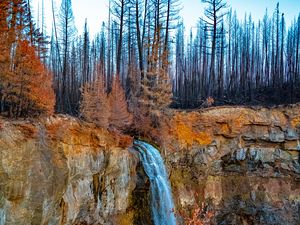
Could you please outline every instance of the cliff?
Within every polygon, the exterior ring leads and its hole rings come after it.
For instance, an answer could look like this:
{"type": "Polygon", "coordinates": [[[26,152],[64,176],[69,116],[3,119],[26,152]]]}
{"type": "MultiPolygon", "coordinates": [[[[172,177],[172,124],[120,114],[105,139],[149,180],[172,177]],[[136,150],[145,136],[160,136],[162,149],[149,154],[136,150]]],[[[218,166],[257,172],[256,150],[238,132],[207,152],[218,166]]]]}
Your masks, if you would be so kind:
{"type": "Polygon", "coordinates": [[[129,197],[135,186],[136,181],[135,170],[138,161],[136,156],[128,150],[127,145],[131,143],[131,139],[127,137],[109,133],[90,124],[84,123],[74,119],[62,116],[48,118],[39,122],[21,121],[1,121],[0,140],[0,224],[16,225],[59,224],[107,224],[111,222],[115,224],[122,224],[123,220],[132,220],[130,213],[127,218],[125,213],[130,203],[129,197]]]}
{"type": "MultiPolygon", "coordinates": [[[[300,145],[299,141],[300,129],[300,105],[268,109],[263,108],[221,107],[190,112],[170,111],[162,116],[156,130],[149,130],[148,140],[158,145],[165,159],[169,171],[173,194],[177,210],[190,213],[194,205],[206,201],[209,210],[214,213],[214,224],[299,224],[300,194],[300,164],[299,159],[300,145]]],[[[131,147],[133,141],[130,137],[106,131],[91,124],[82,122],[76,119],[64,116],[57,116],[36,121],[13,121],[0,119],[0,225],[59,224],[89,225],[96,224],[151,224],[149,205],[149,182],[139,162],[137,154],[131,147]]]]}
{"type": "Polygon", "coordinates": [[[263,108],[221,107],[191,112],[173,112],[169,119],[162,123],[164,130],[163,138],[156,139],[164,149],[166,161],[169,166],[170,178],[178,209],[190,211],[194,205],[205,200],[210,211],[214,213],[216,224],[300,224],[300,144],[299,140],[300,130],[300,105],[267,109],[263,108]]]}

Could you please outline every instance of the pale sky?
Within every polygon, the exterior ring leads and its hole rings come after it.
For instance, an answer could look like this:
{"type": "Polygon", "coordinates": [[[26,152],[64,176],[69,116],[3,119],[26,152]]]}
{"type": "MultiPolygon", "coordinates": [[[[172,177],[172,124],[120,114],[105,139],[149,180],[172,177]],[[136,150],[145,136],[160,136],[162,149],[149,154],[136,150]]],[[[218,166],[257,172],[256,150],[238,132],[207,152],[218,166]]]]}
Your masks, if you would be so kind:
{"type": "MultiPolygon", "coordinates": [[[[243,19],[246,12],[251,14],[254,20],[262,19],[266,8],[268,8],[269,15],[273,12],[278,1],[280,4],[280,11],[284,13],[287,24],[289,24],[296,17],[297,17],[300,11],[300,0],[227,0],[232,9],[237,11],[237,14],[240,19],[243,19]]],[[[79,34],[81,34],[83,29],[85,18],[87,18],[90,32],[92,35],[99,32],[101,28],[102,21],[106,22],[108,17],[108,0],[72,0],[73,9],[75,20],[75,24],[78,30],[79,34]]],[[[181,16],[183,17],[187,30],[191,27],[195,26],[199,18],[202,14],[205,4],[200,2],[202,0],[182,0],[182,7],[181,16]]],[[[52,23],[51,0],[44,0],[45,8],[46,25],[49,32],[51,31],[52,23]]],[[[39,6],[41,11],[42,0],[32,0],[34,8],[34,14],[37,15],[39,6]]],[[[61,0],[54,0],[56,7],[56,12],[59,11],[61,0]]]]}

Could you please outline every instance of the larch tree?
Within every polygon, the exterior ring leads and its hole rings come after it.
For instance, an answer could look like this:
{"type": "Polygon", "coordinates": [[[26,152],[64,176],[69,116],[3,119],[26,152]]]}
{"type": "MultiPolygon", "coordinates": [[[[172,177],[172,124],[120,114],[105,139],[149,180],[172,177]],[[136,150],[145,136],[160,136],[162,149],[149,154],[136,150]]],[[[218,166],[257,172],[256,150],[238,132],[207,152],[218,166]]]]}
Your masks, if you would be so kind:
{"type": "Polygon", "coordinates": [[[4,111],[5,101],[7,97],[5,93],[5,91],[9,85],[9,81],[12,76],[12,74],[10,68],[10,46],[7,44],[9,43],[8,36],[8,31],[9,29],[7,19],[8,15],[9,3],[10,2],[5,0],[0,2],[0,53],[1,51],[0,58],[0,108],[0,112],[4,111]]]}
{"type": "Polygon", "coordinates": [[[55,98],[54,93],[52,89],[52,77],[40,60],[36,54],[34,47],[30,46],[28,41],[18,41],[14,63],[13,76],[14,76],[12,82],[6,92],[7,97],[5,99],[8,109],[9,116],[14,116],[18,117],[31,115],[29,116],[44,114],[51,114],[54,112],[55,98]]]}
{"type": "Polygon", "coordinates": [[[172,84],[169,77],[169,73],[164,68],[160,67],[161,68],[156,68],[151,70],[147,72],[147,76],[144,79],[141,85],[142,89],[140,99],[139,97],[140,107],[141,107],[151,111],[162,110],[166,108],[171,104],[172,98],[172,84]]]}
{"type": "Polygon", "coordinates": [[[45,40],[44,36],[36,29],[32,19],[29,0],[16,0],[12,1],[2,1],[0,5],[0,34],[1,38],[0,45],[1,52],[0,63],[1,70],[0,75],[0,80],[1,112],[14,117],[45,114],[49,114],[53,113],[55,104],[54,95],[52,88],[52,76],[41,62],[39,56],[40,52],[37,47],[41,40],[45,40]]]}
{"type": "Polygon", "coordinates": [[[89,122],[92,122],[103,128],[108,128],[109,124],[109,119],[111,114],[110,111],[110,105],[109,103],[107,94],[105,90],[103,75],[97,74],[97,80],[91,83],[86,83],[83,88],[82,94],[82,98],[80,106],[80,113],[83,118],[89,122]]]}
{"type": "Polygon", "coordinates": [[[131,113],[128,110],[128,105],[126,99],[125,93],[123,88],[122,88],[119,76],[118,75],[114,77],[112,85],[112,89],[109,95],[109,101],[111,110],[111,114],[109,120],[110,126],[118,129],[121,130],[125,129],[131,125],[133,121],[133,117],[131,113]]]}

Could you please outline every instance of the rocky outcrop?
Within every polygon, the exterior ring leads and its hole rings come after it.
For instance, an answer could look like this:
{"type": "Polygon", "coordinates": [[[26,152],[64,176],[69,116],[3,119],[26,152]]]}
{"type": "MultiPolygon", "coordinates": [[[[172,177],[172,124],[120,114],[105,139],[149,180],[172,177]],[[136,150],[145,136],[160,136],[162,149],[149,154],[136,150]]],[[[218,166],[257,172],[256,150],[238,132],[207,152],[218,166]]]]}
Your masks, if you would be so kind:
{"type": "Polygon", "coordinates": [[[129,209],[132,193],[136,185],[136,173],[135,169],[138,161],[136,155],[128,150],[131,139],[123,136],[111,134],[90,124],[83,123],[71,118],[59,116],[38,122],[23,121],[19,122],[1,121],[0,136],[0,224],[15,225],[38,225],[43,224],[47,225],[72,224],[132,224],[133,216],[129,209]]]}
{"type": "MultiPolygon", "coordinates": [[[[168,168],[177,211],[191,212],[194,206],[206,202],[208,208],[214,215],[213,224],[253,225],[258,224],[270,225],[278,224],[298,225],[300,221],[300,161],[299,157],[300,147],[300,104],[287,107],[265,108],[221,107],[190,112],[176,111],[169,111],[155,123],[156,130],[149,130],[148,137],[150,141],[160,147],[168,168]]],[[[76,119],[64,116],[56,116],[38,121],[12,121],[0,119],[0,225],[101,225],[119,225],[151,224],[149,201],[149,181],[138,159],[137,153],[131,148],[132,140],[129,136],[112,133],[76,119]]]]}
{"type": "Polygon", "coordinates": [[[204,200],[215,215],[215,224],[271,224],[291,224],[295,225],[300,223],[300,143],[299,139],[300,133],[300,105],[268,109],[264,108],[220,107],[200,111],[186,112],[175,112],[161,125],[168,129],[163,138],[159,139],[159,145],[163,147],[167,163],[169,168],[174,197],[176,201],[178,210],[191,210],[195,204],[201,205],[204,200]]]}

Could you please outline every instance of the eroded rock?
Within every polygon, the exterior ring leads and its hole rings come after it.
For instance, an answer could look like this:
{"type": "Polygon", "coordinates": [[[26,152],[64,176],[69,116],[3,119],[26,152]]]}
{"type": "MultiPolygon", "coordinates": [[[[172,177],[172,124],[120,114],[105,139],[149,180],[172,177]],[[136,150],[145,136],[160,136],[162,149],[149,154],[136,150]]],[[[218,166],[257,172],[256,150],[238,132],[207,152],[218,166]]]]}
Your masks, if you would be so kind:
{"type": "Polygon", "coordinates": [[[270,109],[262,108],[255,109],[235,107],[221,107],[188,113],[184,112],[175,112],[169,123],[170,129],[169,134],[162,138],[163,143],[158,143],[168,149],[173,149],[173,151],[166,151],[166,157],[171,173],[170,178],[178,209],[189,211],[191,203],[201,205],[204,200],[215,215],[214,224],[268,224],[295,225],[300,223],[299,209],[300,205],[300,162],[299,145],[300,125],[300,104],[295,106],[274,108],[270,109]],[[204,135],[199,137],[180,134],[180,129],[183,125],[180,121],[184,121],[184,127],[183,131],[190,130],[194,134],[205,133],[205,137],[209,137],[210,142],[206,143],[201,139],[204,135]],[[187,201],[193,198],[195,202],[187,201]],[[192,195],[187,199],[187,194],[192,195]]]}
{"type": "MultiPolygon", "coordinates": [[[[104,130],[95,127],[89,124],[83,124],[75,119],[64,117],[55,117],[42,122],[33,124],[25,121],[19,122],[5,122],[0,131],[0,224],[11,225],[47,224],[52,225],[64,224],[68,225],[75,224],[118,224],[127,211],[130,204],[131,195],[136,183],[136,174],[135,170],[138,159],[125,147],[120,147],[119,143],[122,137],[117,137],[104,130]]],[[[129,223],[133,219],[128,217],[129,223]]]]}

